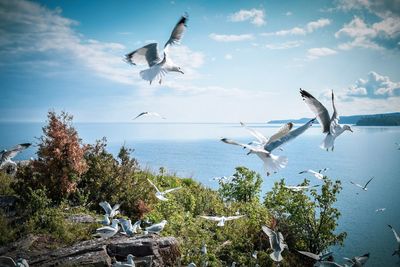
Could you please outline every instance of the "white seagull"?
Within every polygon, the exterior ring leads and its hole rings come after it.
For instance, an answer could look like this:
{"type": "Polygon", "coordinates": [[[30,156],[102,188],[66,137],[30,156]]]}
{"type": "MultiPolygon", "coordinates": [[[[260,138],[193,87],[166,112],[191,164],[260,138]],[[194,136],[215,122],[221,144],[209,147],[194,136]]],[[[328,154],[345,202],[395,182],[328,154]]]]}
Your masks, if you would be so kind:
{"type": "Polygon", "coordinates": [[[224,226],[226,221],[234,220],[238,219],[242,217],[244,217],[244,215],[228,216],[229,217],[221,216],[205,216],[201,215],[200,217],[205,219],[213,221],[218,222],[217,226],[222,227],[224,226]]]}
{"type": "Polygon", "coordinates": [[[164,228],[167,223],[167,221],[166,220],[162,220],[160,223],[151,225],[151,226],[145,228],[145,230],[149,233],[154,233],[159,234],[164,228]]]}
{"type": "Polygon", "coordinates": [[[264,146],[273,142],[279,139],[289,133],[293,126],[293,123],[290,122],[283,125],[275,134],[268,138],[258,131],[252,128],[248,127],[245,123],[241,122],[240,121],[241,126],[242,126],[247,130],[257,139],[257,141],[253,141],[247,144],[252,145],[260,145],[264,146]]]}
{"type": "Polygon", "coordinates": [[[298,173],[300,174],[309,173],[315,176],[317,179],[322,180],[324,175],[322,173],[326,171],[327,170],[329,169],[327,168],[323,168],[325,169],[321,169],[317,172],[311,169],[305,170],[298,173]]]}
{"type": "Polygon", "coordinates": [[[10,257],[4,256],[0,256],[0,266],[15,267],[29,267],[28,261],[22,258],[18,258],[16,262],[10,257]]]}
{"type": "Polygon", "coordinates": [[[350,181],[350,183],[358,187],[359,187],[365,191],[369,190],[367,189],[367,185],[371,182],[374,177],[373,177],[363,186],[357,183],[355,183],[352,181],[350,181]]]}
{"type": "Polygon", "coordinates": [[[135,257],[131,254],[128,254],[127,257],[127,261],[125,262],[121,262],[117,261],[111,266],[114,267],[135,267],[134,258],[135,257]]]}
{"type": "Polygon", "coordinates": [[[22,151],[26,149],[31,146],[31,143],[21,143],[23,144],[19,144],[7,150],[0,151],[0,169],[1,169],[7,165],[11,165],[15,167],[16,169],[17,165],[12,159],[18,154],[22,151]]]}
{"type": "Polygon", "coordinates": [[[135,234],[137,234],[137,230],[140,229],[141,220],[136,221],[133,226],[130,219],[126,220],[128,219],[119,218],[121,219],[118,219],[121,225],[123,230],[128,236],[132,236],[135,234]]]}
{"type": "Polygon", "coordinates": [[[104,214],[103,220],[99,220],[98,222],[103,225],[109,225],[111,223],[109,218],[107,214],[104,214]]]}
{"type": "Polygon", "coordinates": [[[320,147],[327,150],[327,152],[330,148],[333,152],[334,146],[334,142],[337,137],[347,130],[353,132],[353,131],[349,125],[344,125],[343,127],[339,125],[339,116],[335,106],[334,99],[334,94],[332,90],[332,99],[333,113],[331,117],[329,117],[329,114],[326,108],[315,98],[311,94],[304,90],[300,89],[300,93],[304,100],[307,105],[317,118],[322,128],[323,133],[327,134],[325,138],[320,147]]]}
{"type": "Polygon", "coordinates": [[[392,257],[393,256],[397,254],[400,258],[400,238],[397,233],[395,229],[390,225],[388,225],[392,231],[394,235],[398,245],[398,248],[392,253],[392,257]]]}
{"type": "Polygon", "coordinates": [[[140,48],[126,55],[125,58],[127,62],[133,65],[145,65],[147,64],[150,68],[140,71],[141,78],[147,81],[151,84],[154,80],[158,80],[161,85],[163,77],[169,72],[178,72],[184,74],[180,67],[176,66],[168,56],[168,49],[170,45],[179,44],[183,36],[188,18],[187,13],[183,16],[182,16],[172,31],[171,35],[169,39],[164,46],[163,57],[161,58],[158,51],[158,43],[151,43],[140,48]]]}
{"type": "Polygon", "coordinates": [[[282,261],[283,259],[281,254],[285,248],[288,249],[288,247],[284,242],[284,238],[281,232],[278,232],[274,231],[266,226],[262,226],[263,231],[269,238],[270,245],[273,250],[273,252],[269,255],[272,260],[278,262],[282,261]]]}
{"type": "Polygon", "coordinates": [[[160,200],[165,201],[169,200],[164,196],[168,193],[172,192],[176,190],[181,189],[181,187],[174,188],[166,190],[162,192],[158,189],[156,185],[152,183],[149,179],[147,179],[150,184],[156,189],[156,191],[155,196],[160,200]]]}
{"type": "Polygon", "coordinates": [[[309,189],[310,188],[318,187],[320,185],[308,186],[296,186],[284,185],[284,187],[295,192],[298,192],[309,189]]]}
{"type": "Polygon", "coordinates": [[[207,244],[204,243],[202,246],[201,250],[200,251],[202,255],[206,255],[207,253],[207,244]]]}
{"type": "Polygon", "coordinates": [[[96,229],[96,233],[95,236],[99,236],[103,238],[108,238],[113,236],[119,231],[119,227],[118,225],[119,221],[118,219],[114,219],[113,218],[112,223],[110,226],[106,226],[96,229]]]}
{"type": "Polygon", "coordinates": [[[115,216],[120,213],[118,209],[119,209],[120,205],[121,204],[115,204],[111,209],[111,205],[106,201],[104,201],[98,204],[103,208],[106,213],[106,214],[109,218],[113,218],[115,216]]]}
{"type": "Polygon", "coordinates": [[[167,119],[159,114],[160,113],[155,112],[151,112],[145,111],[146,112],[142,112],[136,116],[133,120],[135,120],[140,117],[145,116],[153,116],[158,117],[162,119],[167,119]]]}
{"type": "Polygon", "coordinates": [[[333,254],[333,252],[329,252],[324,254],[320,253],[318,255],[314,253],[305,251],[297,251],[301,254],[311,258],[317,261],[322,261],[324,260],[333,254]]]}
{"type": "Polygon", "coordinates": [[[351,267],[361,267],[368,261],[370,254],[371,253],[367,253],[361,256],[357,256],[352,258],[353,259],[345,258],[343,258],[352,264],[351,267]]]}

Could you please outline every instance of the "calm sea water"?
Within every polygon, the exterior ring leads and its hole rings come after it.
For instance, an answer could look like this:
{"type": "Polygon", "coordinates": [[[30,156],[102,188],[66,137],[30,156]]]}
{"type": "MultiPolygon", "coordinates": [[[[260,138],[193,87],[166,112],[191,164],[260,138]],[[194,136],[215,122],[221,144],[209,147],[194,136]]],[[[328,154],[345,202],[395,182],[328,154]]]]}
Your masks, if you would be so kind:
{"type": "MultiPolygon", "coordinates": [[[[320,150],[319,145],[323,138],[318,126],[310,129],[304,134],[284,147],[284,151],[278,153],[289,157],[289,165],[277,174],[268,177],[263,175],[262,196],[272,187],[274,182],[284,177],[289,185],[300,183],[306,176],[297,173],[306,169],[329,168],[328,176],[342,181],[343,189],[336,204],[342,214],[337,231],[346,231],[348,235],[344,247],[333,247],[337,261],[342,262],[341,257],[350,257],[370,252],[371,256],[367,266],[400,266],[400,262],[397,256],[391,257],[392,253],[397,246],[394,237],[387,224],[392,224],[400,234],[400,152],[394,142],[400,142],[400,127],[354,127],[354,133],[346,132],[337,140],[334,153],[320,150]],[[362,184],[372,177],[375,177],[366,192],[350,184],[350,180],[362,184]],[[386,208],[385,212],[375,213],[377,208],[386,208]]],[[[233,174],[235,166],[243,165],[263,174],[262,162],[254,155],[246,156],[245,152],[238,147],[227,145],[219,141],[222,136],[250,142],[251,138],[246,131],[236,124],[162,124],[140,123],[135,124],[99,123],[77,123],[75,126],[84,142],[91,143],[105,136],[108,140],[108,149],[115,155],[122,144],[135,149],[133,156],[138,159],[142,167],[146,167],[156,170],[162,166],[179,175],[193,178],[210,187],[217,188],[217,183],[210,180],[214,177],[233,174]]],[[[21,142],[35,142],[35,138],[41,135],[41,123],[0,123],[0,150],[21,142]]],[[[268,136],[280,126],[255,124],[250,124],[268,136]]],[[[35,155],[35,146],[20,155],[20,159],[25,159],[35,155]]],[[[315,184],[320,183],[316,178],[308,177],[315,184]]]]}

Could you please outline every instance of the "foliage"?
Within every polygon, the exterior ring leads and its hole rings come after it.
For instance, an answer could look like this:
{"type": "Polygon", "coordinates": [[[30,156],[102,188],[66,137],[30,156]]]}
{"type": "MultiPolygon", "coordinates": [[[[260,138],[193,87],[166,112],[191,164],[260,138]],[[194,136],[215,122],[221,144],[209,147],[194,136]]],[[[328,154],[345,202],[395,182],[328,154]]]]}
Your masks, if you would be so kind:
{"type": "MultiPolygon", "coordinates": [[[[335,231],[340,214],[339,210],[333,206],[342,187],[340,181],[333,182],[324,176],[320,193],[315,189],[311,189],[308,194],[301,192],[295,192],[284,187],[285,184],[284,179],[276,183],[271,191],[266,194],[264,204],[273,214],[277,220],[281,231],[287,236],[285,239],[291,249],[304,250],[318,254],[333,245],[342,244],[346,236],[345,232],[336,234],[335,231]]],[[[309,180],[305,180],[301,185],[309,185],[309,180]]]]}
{"type": "Polygon", "coordinates": [[[12,195],[14,194],[14,190],[12,188],[12,183],[14,179],[9,175],[3,172],[0,172],[0,195],[12,195]]]}
{"type": "Polygon", "coordinates": [[[9,220],[0,212],[0,246],[8,244],[10,241],[14,240],[16,236],[16,232],[10,224],[9,220]]]}

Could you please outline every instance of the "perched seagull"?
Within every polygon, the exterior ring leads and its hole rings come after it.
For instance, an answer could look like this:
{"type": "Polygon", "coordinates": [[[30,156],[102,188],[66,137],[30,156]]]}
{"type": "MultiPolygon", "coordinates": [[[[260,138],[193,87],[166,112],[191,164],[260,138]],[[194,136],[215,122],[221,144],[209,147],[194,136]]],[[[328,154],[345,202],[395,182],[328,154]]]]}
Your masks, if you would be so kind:
{"type": "Polygon", "coordinates": [[[155,196],[160,200],[165,201],[169,200],[164,196],[168,193],[172,192],[176,190],[181,189],[181,187],[174,188],[166,190],[162,192],[158,189],[156,185],[152,183],[149,179],[147,179],[152,186],[156,189],[156,191],[155,196]]]}
{"type": "Polygon", "coordinates": [[[154,233],[159,234],[164,228],[167,223],[167,221],[165,220],[161,221],[160,223],[156,224],[150,226],[145,228],[145,230],[149,233],[154,233]]]}
{"type": "Polygon", "coordinates": [[[227,216],[229,217],[221,216],[199,216],[202,218],[209,220],[218,222],[217,226],[222,227],[224,226],[226,221],[228,221],[238,219],[242,217],[244,217],[244,215],[237,215],[235,216],[227,216]]]}
{"type": "Polygon", "coordinates": [[[113,219],[112,222],[111,226],[106,226],[96,229],[96,233],[95,236],[99,236],[103,238],[108,238],[114,236],[119,230],[119,225],[118,227],[119,220],[117,219],[113,219]]]}
{"type": "Polygon", "coordinates": [[[309,173],[315,176],[317,179],[322,180],[324,175],[321,173],[324,172],[329,169],[327,168],[323,168],[325,169],[321,169],[317,172],[313,170],[310,169],[299,172],[299,174],[309,173]]]}
{"type": "Polygon", "coordinates": [[[207,244],[204,243],[202,246],[201,250],[200,250],[202,255],[206,255],[207,253],[207,244]]]}
{"type": "Polygon", "coordinates": [[[31,146],[31,143],[22,143],[24,144],[19,144],[7,150],[0,151],[0,169],[7,165],[11,165],[15,167],[13,168],[17,168],[17,164],[13,161],[12,160],[17,154],[31,146]]]}
{"type": "Polygon", "coordinates": [[[176,66],[168,56],[168,49],[170,45],[179,44],[183,36],[188,18],[187,13],[183,16],[182,16],[172,31],[171,35],[169,39],[164,46],[163,57],[161,58],[158,51],[158,43],[151,43],[144,46],[126,55],[125,57],[125,61],[133,65],[145,65],[147,64],[150,68],[140,71],[141,78],[147,81],[151,84],[154,80],[158,80],[161,85],[163,77],[169,72],[178,72],[184,74],[180,67],[176,66]]]}
{"type": "Polygon", "coordinates": [[[135,267],[135,264],[133,258],[134,260],[134,256],[132,254],[128,254],[127,257],[127,261],[125,262],[119,262],[117,261],[111,266],[116,267],[135,267]]]}
{"type": "Polygon", "coordinates": [[[103,225],[109,225],[111,223],[109,218],[107,214],[105,214],[103,220],[99,220],[98,222],[103,225]]]}
{"type": "Polygon", "coordinates": [[[285,185],[284,187],[295,192],[298,192],[309,189],[310,188],[318,187],[320,185],[308,186],[293,186],[285,185]]]}
{"type": "Polygon", "coordinates": [[[128,220],[120,218],[121,219],[118,219],[121,225],[123,230],[128,236],[132,236],[135,234],[137,234],[137,229],[142,229],[140,228],[141,220],[139,220],[132,225],[131,221],[129,218],[128,220]]]}
{"type": "Polygon", "coordinates": [[[367,185],[371,182],[374,177],[372,177],[363,187],[362,185],[352,182],[354,181],[350,181],[350,183],[358,187],[359,187],[365,191],[367,191],[367,185]]]}
{"type": "Polygon", "coordinates": [[[376,212],[383,212],[387,209],[385,208],[379,208],[374,211],[376,212]]]}
{"type": "Polygon", "coordinates": [[[319,261],[319,262],[324,260],[333,254],[333,252],[329,252],[325,254],[320,254],[322,253],[318,254],[318,255],[311,252],[303,251],[297,251],[301,254],[311,258],[317,261],[319,261]]]}
{"type": "Polygon", "coordinates": [[[281,254],[285,248],[288,249],[288,246],[284,243],[284,239],[282,233],[280,232],[276,232],[266,226],[262,226],[263,231],[269,238],[270,245],[273,250],[274,251],[270,254],[270,258],[274,261],[279,262],[283,260],[281,254]]]}
{"type": "Polygon", "coordinates": [[[24,259],[22,258],[18,258],[16,262],[10,257],[4,256],[0,256],[0,266],[15,267],[29,267],[29,266],[28,262],[24,259]]]}
{"type": "Polygon", "coordinates": [[[242,122],[240,122],[241,126],[242,126],[247,130],[257,139],[257,141],[253,141],[248,144],[251,145],[260,145],[265,146],[265,145],[277,140],[289,133],[293,126],[293,123],[290,122],[285,124],[279,129],[277,133],[268,138],[258,131],[249,127],[245,124],[242,122]]]}
{"type": "Polygon", "coordinates": [[[113,218],[115,216],[120,213],[118,209],[119,209],[120,205],[121,204],[115,204],[111,209],[111,205],[106,201],[104,201],[98,204],[103,208],[106,213],[106,214],[109,218],[113,218]]]}
{"type": "Polygon", "coordinates": [[[370,254],[371,253],[367,253],[361,256],[357,256],[351,259],[347,258],[343,258],[352,264],[351,267],[361,267],[368,261],[370,254]]]}
{"type": "Polygon", "coordinates": [[[338,122],[339,122],[339,116],[335,106],[334,99],[334,94],[332,90],[332,99],[333,113],[331,119],[327,110],[316,98],[314,98],[311,94],[304,90],[300,89],[300,93],[303,99],[312,112],[316,115],[319,122],[322,128],[323,133],[327,134],[325,138],[320,147],[327,150],[327,152],[330,148],[333,152],[334,146],[334,142],[337,137],[347,130],[353,132],[349,125],[340,126],[338,122]]]}
{"type": "Polygon", "coordinates": [[[135,120],[140,117],[145,116],[153,116],[158,117],[162,119],[167,119],[159,114],[160,113],[154,112],[149,112],[145,111],[147,112],[142,112],[136,116],[133,120],[135,120]]]}
{"type": "Polygon", "coordinates": [[[392,253],[392,257],[393,256],[397,254],[400,258],[400,238],[394,228],[390,225],[388,225],[393,232],[393,233],[398,244],[398,248],[392,253]]]}

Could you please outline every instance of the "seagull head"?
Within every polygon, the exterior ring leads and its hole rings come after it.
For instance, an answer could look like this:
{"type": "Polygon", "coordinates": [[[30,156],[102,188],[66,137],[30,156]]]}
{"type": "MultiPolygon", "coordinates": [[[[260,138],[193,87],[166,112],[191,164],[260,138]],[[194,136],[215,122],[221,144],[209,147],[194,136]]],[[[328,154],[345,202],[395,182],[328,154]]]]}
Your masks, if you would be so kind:
{"type": "Polygon", "coordinates": [[[347,131],[353,132],[353,131],[349,125],[344,125],[343,128],[345,130],[349,130],[347,131]]]}
{"type": "Polygon", "coordinates": [[[175,66],[170,70],[173,71],[178,72],[182,74],[184,74],[184,73],[180,67],[175,66]]]}

